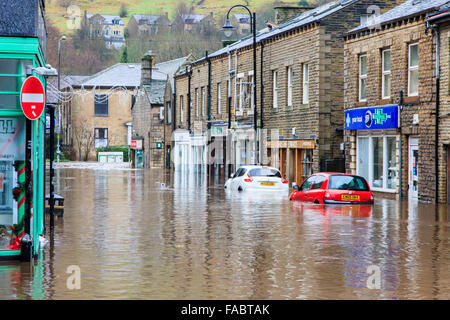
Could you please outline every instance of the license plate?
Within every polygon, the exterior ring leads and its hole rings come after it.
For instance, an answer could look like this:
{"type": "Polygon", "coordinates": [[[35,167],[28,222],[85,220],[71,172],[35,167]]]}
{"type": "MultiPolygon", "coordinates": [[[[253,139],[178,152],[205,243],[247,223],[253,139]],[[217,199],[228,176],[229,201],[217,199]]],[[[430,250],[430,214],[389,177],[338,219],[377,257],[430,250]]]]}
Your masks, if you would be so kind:
{"type": "Polygon", "coordinates": [[[263,186],[275,186],[275,183],[271,182],[261,182],[260,185],[263,186]]]}
{"type": "Polygon", "coordinates": [[[341,199],[346,200],[360,200],[360,196],[358,195],[343,195],[342,194],[341,199]]]}

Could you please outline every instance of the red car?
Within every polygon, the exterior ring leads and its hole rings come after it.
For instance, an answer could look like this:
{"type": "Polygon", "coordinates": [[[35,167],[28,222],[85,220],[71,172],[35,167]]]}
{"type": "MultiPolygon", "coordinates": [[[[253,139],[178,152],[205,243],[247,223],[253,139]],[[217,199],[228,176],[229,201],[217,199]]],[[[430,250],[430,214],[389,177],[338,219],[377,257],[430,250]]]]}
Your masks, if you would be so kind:
{"type": "Polygon", "coordinates": [[[336,173],[317,173],[305,180],[301,186],[294,186],[294,190],[289,199],[320,204],[374,204],[374,197],[366,180],[362,177],[350,174],[336,173]]]}

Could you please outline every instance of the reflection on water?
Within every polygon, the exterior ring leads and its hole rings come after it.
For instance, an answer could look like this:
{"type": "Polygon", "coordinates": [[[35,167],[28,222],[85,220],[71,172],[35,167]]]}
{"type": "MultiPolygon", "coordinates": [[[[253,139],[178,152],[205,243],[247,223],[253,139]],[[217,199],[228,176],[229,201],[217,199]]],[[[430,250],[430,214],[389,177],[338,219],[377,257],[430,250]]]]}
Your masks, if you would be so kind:
{"type": "Polygon", "coordinates": [[[204,175],[170,175],[162,170],[116,170],[112,171],[67,169],[58,169],[57,192],[66,197],[64,218],[56,221],[54,239],[44,249],[40,261],[34,265],[12,263],[0,265],[0,298],[5,299],[365,299],[449,299],[450,288],[448,211],[445,207],[377,199],[374,206],[340,206],[305,204],[288,201],[288,195],[271,196],[266,193],[240,193],[224,192],[223,181],[208,182],[204,175]],[[69,290],[66,285],[69,265],[78,265],[81,270],[81,290],[69,290]],[[367,289],[369,266],[378,266],[381,276],[381,289],[367,289]]]}

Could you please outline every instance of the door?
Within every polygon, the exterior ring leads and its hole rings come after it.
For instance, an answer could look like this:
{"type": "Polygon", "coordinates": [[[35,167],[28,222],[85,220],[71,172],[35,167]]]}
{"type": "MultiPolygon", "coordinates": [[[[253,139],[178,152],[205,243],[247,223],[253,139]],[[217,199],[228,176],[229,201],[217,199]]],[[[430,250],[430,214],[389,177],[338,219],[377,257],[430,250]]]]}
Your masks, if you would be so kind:
{"type": "Polygon", "coordinates": [[[304,201],[311,201],[312,198],[310,197],[309,192],[315,178],[315,176],[312,176],[303,182],[303,183],[299,188],[295,195],[295,200],[304,201]]]}
{"type": "Polygon", "coordinates": [[[418,139],[416,138],[410,138],[409,141],[409,197],[415,199],[419,198],[418,197],[418,181],[419,177],[418,166],[418,139]]]}

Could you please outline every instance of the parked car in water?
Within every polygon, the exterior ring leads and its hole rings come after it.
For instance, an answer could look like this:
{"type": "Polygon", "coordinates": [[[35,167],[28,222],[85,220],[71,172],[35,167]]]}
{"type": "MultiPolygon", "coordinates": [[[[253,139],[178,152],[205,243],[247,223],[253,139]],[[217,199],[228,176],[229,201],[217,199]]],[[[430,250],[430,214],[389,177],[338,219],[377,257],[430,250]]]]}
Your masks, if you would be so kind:
{"type": "Polygon", "coordinates": [[[316,173],[305,180],[301,186],[294,186],[294,190],[290,196],[290,200],[295,200],[320,204],[373,204],[374,198],[367,181],[362,177],[350,174],[336,173],[316,173]]]}
{"type": "Polygon", "coordinates": [[[287,192],[289,190],[288,181],[285,180],[278,169],[271,167],[256,165],[249,166],[245,166],[239,167],[235,173],[225,184],[224,188],[231,190],[243,191],[249,189],[254,190],[283,191],[287,192]]]}

